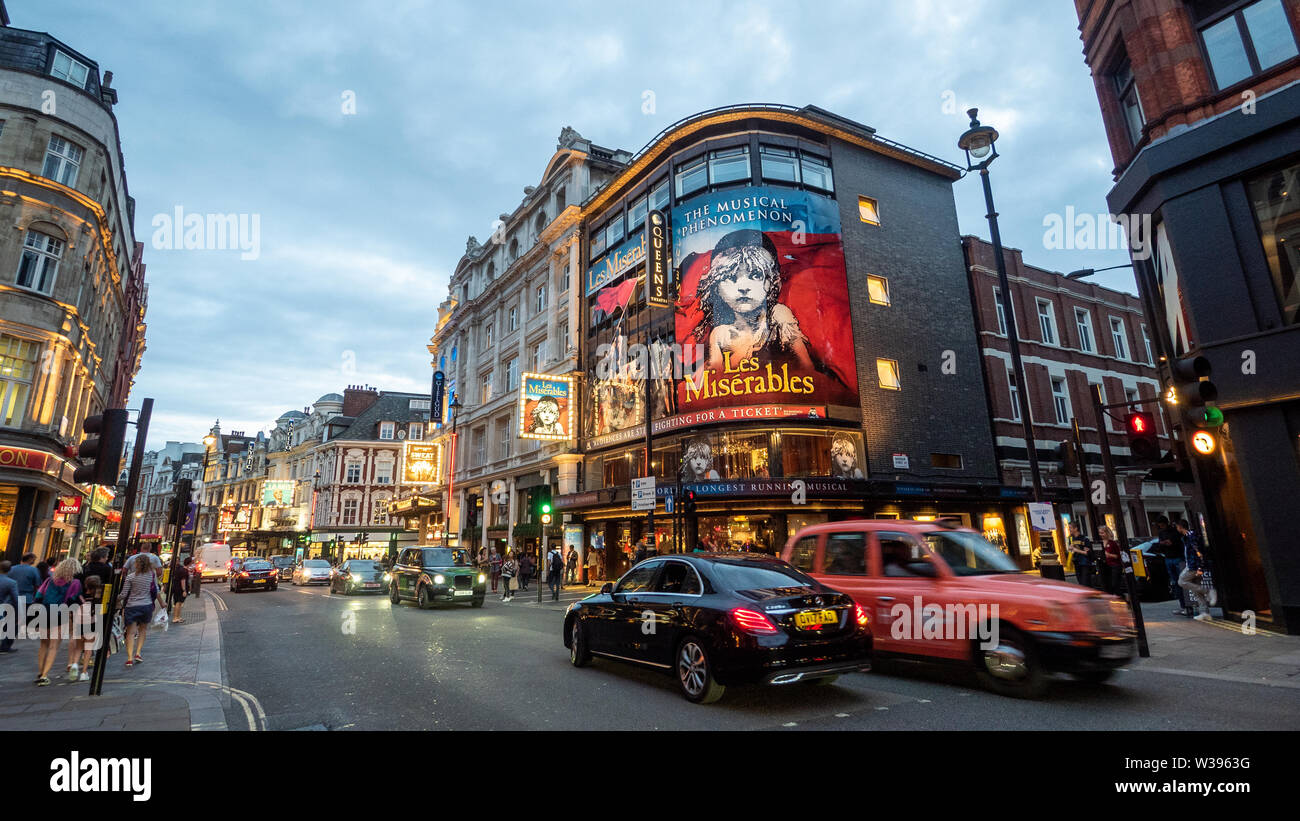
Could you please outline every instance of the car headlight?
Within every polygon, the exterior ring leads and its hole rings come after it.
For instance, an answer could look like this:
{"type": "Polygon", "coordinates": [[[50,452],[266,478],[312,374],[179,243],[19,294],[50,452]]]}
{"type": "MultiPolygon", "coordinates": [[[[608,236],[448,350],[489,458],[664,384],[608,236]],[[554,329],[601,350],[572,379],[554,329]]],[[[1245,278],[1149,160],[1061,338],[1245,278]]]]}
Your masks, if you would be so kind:
{"type": "Polygon", "coordinates": [[[445,579],[443,575],[439,574],[434,576],[433,579],[434,584],[441,585],[445,583],[445,579]]]}
{"type": "Polygon", "coordinates": [[[387,582],[391,580],[391,575],[388,573],[384,573],[383,577],[383,581],[387,582]]]}
{"type": "Polygon", "coordinates": [[[486,575],[482,573],[480,573],[477,578],[478,583],[482,583],[486,581],[486,575]]]}

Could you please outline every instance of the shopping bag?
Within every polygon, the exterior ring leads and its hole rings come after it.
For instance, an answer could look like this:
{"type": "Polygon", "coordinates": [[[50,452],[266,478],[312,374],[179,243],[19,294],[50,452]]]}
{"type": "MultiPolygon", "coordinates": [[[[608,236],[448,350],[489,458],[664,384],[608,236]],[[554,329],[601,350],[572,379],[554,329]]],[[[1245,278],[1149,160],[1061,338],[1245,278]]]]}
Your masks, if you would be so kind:
{"type": "Polygon", "coordinates": [[[124,642],[124,637],[125,633],[123,615],[119,612],[113,617],[110,638],[109,651],[110,655],[119,652],[124,642]]]}

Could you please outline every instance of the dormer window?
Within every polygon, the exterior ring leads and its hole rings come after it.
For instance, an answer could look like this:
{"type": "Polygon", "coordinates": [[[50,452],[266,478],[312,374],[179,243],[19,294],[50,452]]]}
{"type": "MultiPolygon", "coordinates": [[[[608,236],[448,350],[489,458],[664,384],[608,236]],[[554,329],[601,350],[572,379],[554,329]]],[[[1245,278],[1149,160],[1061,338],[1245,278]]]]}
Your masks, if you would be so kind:
{"type": "Polygon", "coordinates": [[[382,440],[390,440],[394,439],[395,433],[395,422],[380,422],[379,437],[382,440]]]}
{"type": "Polygon", "coordinates": [[[88,79],[90,70],[88,66],[76,60],[69,55],[57,49],[50,70],[51,76],[70,83],[84,90],[88,79]]]}

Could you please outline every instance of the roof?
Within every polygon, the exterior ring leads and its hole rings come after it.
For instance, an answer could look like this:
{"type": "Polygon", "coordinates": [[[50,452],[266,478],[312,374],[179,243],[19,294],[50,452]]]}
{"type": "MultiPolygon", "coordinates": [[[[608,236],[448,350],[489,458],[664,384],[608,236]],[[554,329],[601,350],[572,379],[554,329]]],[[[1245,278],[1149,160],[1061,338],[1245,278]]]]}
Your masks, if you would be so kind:
{"type": "Polygon", "coordinates": [[[378,424],[382,421],[407,422],[419,422],[428,421],[429,413],[427,409],[411,410],[410,401],[414,399],[428,400],[429,394],[393,392],[381,392],[378,399],[368,408],[356,417],[350,426],[334,439],[361,440],[378,440],[378,424]]]}
{"type": "Polygon", "coordinates": [[[316,404],[333,402],[336,403],[341,403],[344,401],[344,397],[340,394],[336,393],[327,393],[316,400],[316,404]]]}

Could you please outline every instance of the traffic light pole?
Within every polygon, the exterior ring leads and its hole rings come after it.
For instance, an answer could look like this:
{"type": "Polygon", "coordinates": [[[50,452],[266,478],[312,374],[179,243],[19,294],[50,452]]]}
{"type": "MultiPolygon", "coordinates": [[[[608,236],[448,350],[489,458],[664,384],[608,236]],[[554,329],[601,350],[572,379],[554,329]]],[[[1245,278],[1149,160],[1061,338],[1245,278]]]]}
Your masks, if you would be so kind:
{"type": "MultiPolygon", "coordinates": [[[[1128,536],[1112,457],[1108,431],[1106,424],[1107,408],[1102,402],[1099,385],[1092,385],[1091,389],[1094,411],[1100,437],[1104,476],[1107,486],[1107,496],[1114,520],[1119,544],[1122,553],[1127,550],[1128,536]]],[[[1139,655],[1144,658],[1150,655],[1136,581],[1131,562],[1124,562],[1121,555],[1129,601],[1137,631],[1139,655]]],[[[1119,406],[1126,406],[1131,403],[1123,403],[1119,406]]]]}
{"type": "MultiPolygon", "coordinates": [[[[153,403],[153,398],[144,398],[136,423],[137,434],[129,473],[121,523],[110,559],[110,565],[117,568],[119,559],[125,559],[123,548],[123,530],[134,518],[135,505],[153,403]]],[[[113,577],[108,600],[96,633],[98,642],[96,650],[95,665],[91,675],[89,695],[100,695],[108,656],[108,650],[118,597],[126,573],[120,573],[113,577]]]]}
{"type": "Polygon", "coordinates": [[[1083,491],[1090,524],[1091,537],[1096,538],[1099,532],[1100,517],[1091,492],[1086,461],[1086,453],[1084,447],[1078,417],[1072,419],[1073,445],[1075,449],[1077,470],[1083,491]]]}

